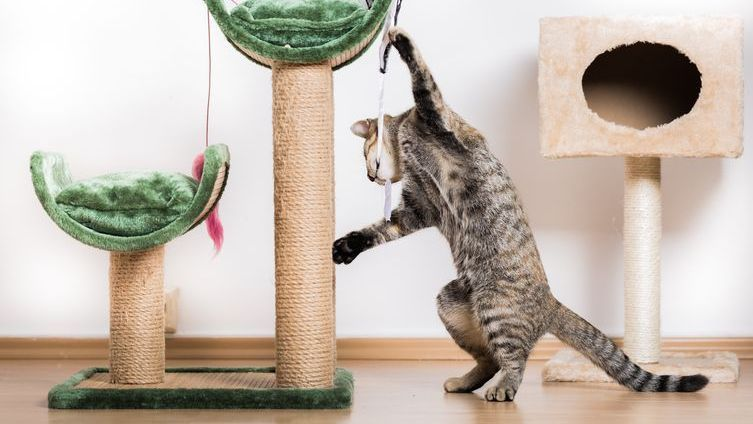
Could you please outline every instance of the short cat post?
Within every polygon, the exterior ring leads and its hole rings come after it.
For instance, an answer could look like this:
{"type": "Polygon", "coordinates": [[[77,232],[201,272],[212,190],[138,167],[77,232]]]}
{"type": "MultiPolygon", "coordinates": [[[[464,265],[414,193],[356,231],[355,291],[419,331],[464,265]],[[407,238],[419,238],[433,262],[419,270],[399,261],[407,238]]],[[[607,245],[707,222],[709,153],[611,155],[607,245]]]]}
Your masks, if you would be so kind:
{"type": "MultiPolygon", "coordinates": [[[[206,147],[200,181],[181,174],[162,172],[130,172],[110,174],[86,180],[74,181],[63,157],[57,153],[37,152],[32,155],[30,167],[35,192],[46,213],[65,232],[82,243],[110,253],[109,281],[110,309],[109,368],[86,368],[52,388],[48,394],[48,408],[58,409],[186,408],[199,402],[211,406],[227,404],[227,391],[211,390],[197,385],[205,381],[206,368],[165,369],[165,335],[164,256],[166,244],[194,228],[206,219],[218,203],[227,182],[229,163],[229,149],[219,144],[206,147]]],[[[215,369],[224,390],[249,372],[230,369],[215,369]]]]}
{"type": "MultiPolygon", "coordinates": [[[[539,74],[540,139],[542,156],[548,158],[624,156],[624,266],[625,326],[624,349],[631,358],[652,372],[663,374],[705,374],[714,382],[737,382],[739,365],[735,356],[727,352],[695,354],[660,352],[660,333],[661,158],[674,157],[710,158],[737,158],[742,152],[743,106],[743,21],[737,18],[637,17],[568,17],[564,18],[544,18],[540,22],[539,74]]],[[[544,367],[545,381],[610,381],[609,377],[573,351],[562,351],[544,367]]]]}

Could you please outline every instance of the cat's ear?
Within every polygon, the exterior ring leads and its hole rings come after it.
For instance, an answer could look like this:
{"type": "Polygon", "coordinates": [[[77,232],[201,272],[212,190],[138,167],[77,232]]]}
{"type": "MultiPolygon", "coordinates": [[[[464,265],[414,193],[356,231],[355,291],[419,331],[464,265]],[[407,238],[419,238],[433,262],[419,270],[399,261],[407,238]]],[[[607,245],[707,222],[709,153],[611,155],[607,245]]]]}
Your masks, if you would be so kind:
{"type": "Polygon", "coordinates": [[[370,120],[361,120],[354,123],[351,127],[352,133],[360,137],[364,138],[368,138],[371,123],[370,120]]]}

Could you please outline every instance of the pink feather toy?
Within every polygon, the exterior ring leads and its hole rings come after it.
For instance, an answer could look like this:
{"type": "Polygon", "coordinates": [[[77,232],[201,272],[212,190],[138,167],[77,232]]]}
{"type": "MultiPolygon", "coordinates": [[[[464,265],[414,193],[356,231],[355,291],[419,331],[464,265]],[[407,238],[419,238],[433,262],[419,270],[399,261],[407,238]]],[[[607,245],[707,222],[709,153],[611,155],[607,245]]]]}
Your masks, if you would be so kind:
{"type": "MultiPolygon", "coordinates": [[[[221,250],[224,239],[224,229],[220,220],[218,210],[218,204],[216,204],[205,221],[208,233],[214,244],[215,248],[215,254],[218,254],[221,250]]],[[[197,156],[194,160],[192,169],[193,177],[198,180],[200,180],[202,176],[204,164],[204,157],[203,153],[197,156]]]]}

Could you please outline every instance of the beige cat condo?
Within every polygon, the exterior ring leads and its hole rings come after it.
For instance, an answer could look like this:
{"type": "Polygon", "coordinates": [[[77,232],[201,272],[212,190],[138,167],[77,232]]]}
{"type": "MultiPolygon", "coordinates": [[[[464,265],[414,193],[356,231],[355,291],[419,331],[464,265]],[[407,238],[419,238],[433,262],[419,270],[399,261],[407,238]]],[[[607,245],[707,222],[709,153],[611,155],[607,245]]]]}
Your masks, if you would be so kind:
{"type": "MultiPolygon", "coordinates": [[[[540,132],[542,156],[549,158],[600,156],[624,156],[624,264],[625,326],[624,349],[631,358],[649,370],[663,374],[705,374],[714,382],[737,382],[739,366],[734,354],[727,352],[711,352],[694,354],[662,352],[660,346],[660,318],[661,158],[674,157],[712,158],[736,158],[742,154],[743,102],[742,55],[743,35],[742,20],[734,18],[675,18],[671,17],[607,18],[542,18],[540,25],[539,74],[540,132]]],[[[573,351],[565,350],[558,353],[544,368],[544,381],[612,381],[609,377],[573,351]]]]}

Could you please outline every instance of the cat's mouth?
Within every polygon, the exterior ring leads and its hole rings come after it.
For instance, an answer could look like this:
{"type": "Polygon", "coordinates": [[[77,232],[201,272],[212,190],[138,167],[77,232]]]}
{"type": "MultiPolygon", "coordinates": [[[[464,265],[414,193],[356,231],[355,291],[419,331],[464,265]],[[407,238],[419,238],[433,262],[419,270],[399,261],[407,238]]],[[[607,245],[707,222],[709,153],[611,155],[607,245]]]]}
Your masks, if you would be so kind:
{"type": "Polygon", "coordinates": [[[375,183],[379,185],[383,185],[386,183],[385,179],[379,176],[378,171],[375,176],[374,174],[373,176],[370,172],[368,174],[367,172],[367,177],[370,181],[375,183]]]}

